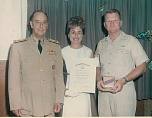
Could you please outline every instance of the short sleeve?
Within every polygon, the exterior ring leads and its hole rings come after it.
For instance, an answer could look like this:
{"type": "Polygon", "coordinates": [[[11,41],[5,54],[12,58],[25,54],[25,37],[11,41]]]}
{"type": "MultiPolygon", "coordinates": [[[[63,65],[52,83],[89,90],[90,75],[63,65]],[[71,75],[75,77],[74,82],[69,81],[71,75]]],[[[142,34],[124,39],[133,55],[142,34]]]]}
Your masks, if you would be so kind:
{"type": "Polygon", "coordinates": [[[142,46],[138,40],[139,39],[134,38],[136,37],[131,37],[130,44],[131,54],[136,66],[137,66],[145,62],[147,63],[149,60],[149,59],[147,55],[142,46]]]}
{"type": "Polygon", "coordinates": [[[98,44],[95,52],[94,57],[98,58],[97,68],[98,67],[100,67],[101,63],[100,65],[101,59],[100,54],[101,46],[101,42],[100,40],[98,44]]]}

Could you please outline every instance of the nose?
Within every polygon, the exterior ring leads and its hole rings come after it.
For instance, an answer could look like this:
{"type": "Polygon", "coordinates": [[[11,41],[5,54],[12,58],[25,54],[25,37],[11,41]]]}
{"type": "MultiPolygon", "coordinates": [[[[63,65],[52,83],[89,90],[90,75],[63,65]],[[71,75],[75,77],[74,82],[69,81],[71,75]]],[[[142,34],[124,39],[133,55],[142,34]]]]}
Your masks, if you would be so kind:
{"type": "Polygon", "coordinates": [[[75,37],[79,37],[77,36],[80,34],[76,33],[74,35],[75,37]]]}
{"type": "Polygon", "coordinates": [[[43,28],[44,24],[42,23],[40,23],[40,27],[43,28]]]}

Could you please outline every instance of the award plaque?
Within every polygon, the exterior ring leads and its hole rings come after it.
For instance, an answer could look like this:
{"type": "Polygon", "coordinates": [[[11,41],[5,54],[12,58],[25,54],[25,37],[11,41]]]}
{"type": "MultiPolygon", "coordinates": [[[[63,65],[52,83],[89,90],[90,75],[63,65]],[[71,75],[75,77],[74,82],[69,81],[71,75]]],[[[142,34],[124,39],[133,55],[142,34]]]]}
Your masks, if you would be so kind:
{"type": "Polygon", "coordinates": [[[115,78],[112,76],[103,76],[103,81],[106,88],[113,88],[113,87],[115,83],[115,78]]]}

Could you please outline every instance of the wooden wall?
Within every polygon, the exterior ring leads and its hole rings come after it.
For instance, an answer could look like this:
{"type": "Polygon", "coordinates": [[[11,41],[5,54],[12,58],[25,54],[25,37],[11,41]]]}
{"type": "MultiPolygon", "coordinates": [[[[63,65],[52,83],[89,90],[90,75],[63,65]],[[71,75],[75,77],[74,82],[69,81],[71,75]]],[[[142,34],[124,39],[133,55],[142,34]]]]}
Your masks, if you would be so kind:
{"type": "Polygon", "coordinates": [[[5,91],[6,89],[6,85],[5,87],[6,83],[5,80],[6,76],[5,78],[6,73],[5,75],[6,71],[5,68],[6,70],[6,61],[0,61],[0,116],[7,116],[6,103],[7,105],[6,98],[7,92],[5,91]]]}

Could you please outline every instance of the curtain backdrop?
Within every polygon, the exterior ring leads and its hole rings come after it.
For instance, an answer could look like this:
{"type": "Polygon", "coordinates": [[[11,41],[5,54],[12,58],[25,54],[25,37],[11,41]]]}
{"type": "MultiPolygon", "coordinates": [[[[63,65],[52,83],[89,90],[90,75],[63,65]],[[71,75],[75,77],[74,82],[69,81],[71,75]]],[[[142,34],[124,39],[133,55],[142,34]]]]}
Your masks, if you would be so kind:
{"type": "MultiPolygon", "coordinates": [[[[102,27],[101,18],[104,12],[109,9],[114,8],[115,8],[121,11],[123,23],[122,30],[129,34],[134,35],[132,36],[137,36],[138,33],[143,32],[148,30],[152,30],[152,0],[27,0],[28,4],[27,17],[29,20],[29,17],[35,9],[42,9],[48,14],[49,18],[49,30],[47,34],[47,36],[59,41],[61,43],[61,47],[68,45],[65,34],[65,28],[67,20],[71,17],[74,16],[80,15],[81,16],[85,19],[86,25],[86,33],[84,39],[84,44],[89,47],[94,51],[98,42],[104,37],[104,35],[102,31],[102,27]]],[[[136,88],[137,92],[137,97],[139,100],[152,98],[152,70],[147,70],[147,72],[141,77],[135,81],[136,88]]],[[[152,43],[149,41],[140,40],[140,41],[147,53],[150,59],[152,59],[152,43]]],[[[27,35],[29,35],[29,32],[27,32],[27,35]]]]}

